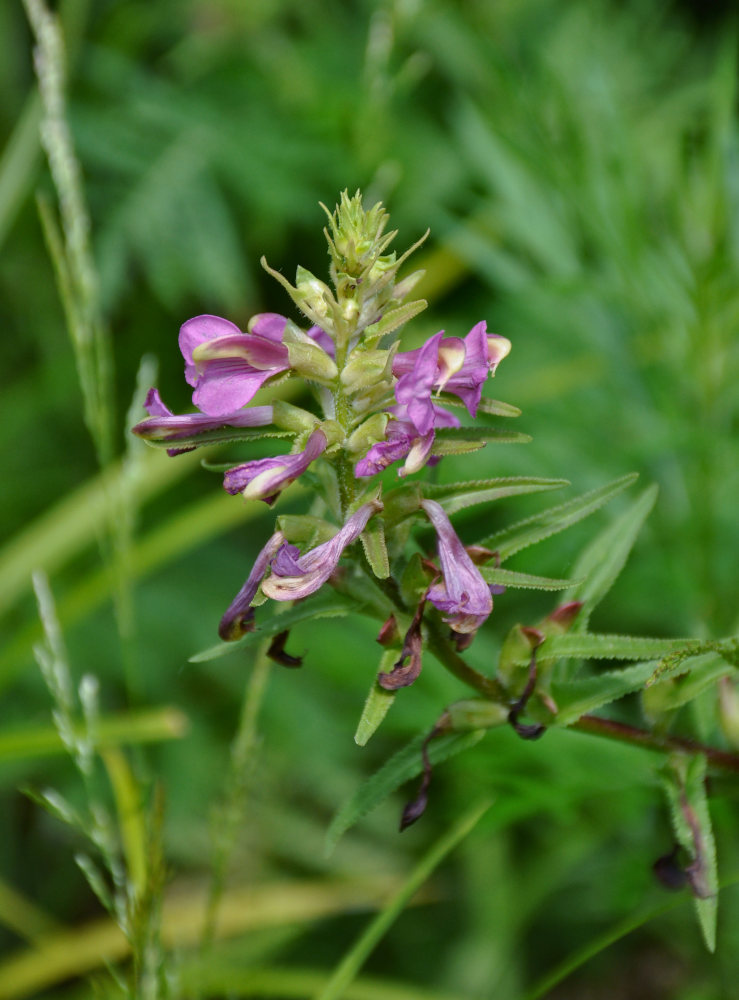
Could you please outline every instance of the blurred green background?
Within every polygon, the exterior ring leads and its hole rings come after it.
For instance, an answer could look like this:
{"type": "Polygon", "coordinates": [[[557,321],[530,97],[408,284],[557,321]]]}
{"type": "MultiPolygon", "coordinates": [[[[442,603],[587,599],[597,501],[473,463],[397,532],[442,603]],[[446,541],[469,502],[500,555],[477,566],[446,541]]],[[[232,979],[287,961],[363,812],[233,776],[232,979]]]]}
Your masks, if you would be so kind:
{"type": "MultiPolygon", "coordinates": [[[[177,413],[190,405],[176,340],[180,322],[203,311],[226,316],[243,327],[255,311],[291,311],[280,289],[257,265],[261,254],[290,277],[299,263],[321,276],[326,258],[319,200],[331,206],[344,186],[387,204],[401,251],[431,226],[431,238],[418,256],[430,309],[409,327],[409,348],[440,328],[461,337],[480,317],[514,344],[490,391],[525,411],[517,424],[534,442],[445,460],[443,477],[527,474],[570,479],[569,497],[633,470],[660,487],[659,500],[626,570],[594,622],[603,631],[710,637],[739,631],[738,543],[739,195],[735,23],[718,8],[707,22],[680,5],[542,0],[406,0],[346,3],[321,0],[69,0],[57,5],[69,48],[69,121],[84,177],[103,314],[115,352],[115,448],[126,457],[134,537],[125,572],[135,583],[120,642],[110,599],[116,580],[101,568],[102,500],[95,452],[85,428],[75,362],[38,216],[36,194],[55,196],[38,138],[40,105],[33,73],[31,35],[20,3],[0,3],[0,312],[4,334],[0,582],[3,646],[0,656],[0,943],[10,956],[0,968],[0,996],[91,997],[83,963],[2,991],[40,934],[74,929],[81,943],[100,910],[73,862],[77,838],[29,800],[24,790],[52,785],[78,797],[77,776],[62,755],[45,753],[33,733],[49,724],[50,702],[31,651],[40,634],[29,574],[48,570],[75,675],[96,674],[106,714],[172,707],[188,722],[184,735],[131,753],[144,796],[160,780],[165,796],[164,844],[170,881],[187,908],[207,879],[211,812],[224,772],[252,662],[248,651],[199,665],[187,658],[215,641],[215,626],[271,528],[274,515],[220,494],[219,480],[188,455],[173,460],[128,442],[128,411],[143,354],[158,358],[161,395],[177,413]]],[[[226,893],[284,883],[310,895],[316,910],[303,915],[289,902],[275,919],[246,903],[211,965],[234,975],[202,996],[310,996],[317,989],[307,972],[260,988],[250,969],[330,971],[366,920],[366,886],[397,878],[481,791],[494,791],[497,804],[433,879],[425,900],[406,911],[367,963],[367,990],[378,976],[388,998],[521,998],[538,978],[641,909],[671,901],[653,882],[650,863],[672,844],[650,754],[563,732],[531,745],[499,732],[438,770],[427,817],[400,839],[395,832],[400,795],[366,818],[326,860],[322,840],[332,813],[358,783],[463,692],[432,663],[396,704],[372,744],[360,751],[351,738],[378,660],[371,623],[337,618],[296,629],[290,642],[306,651],[303,671],[272,671],[258,722],[259,741],[226,893]],[[336,886],[361,884],[350,903],[336,886]]],[[[550,996],[564,1000],[733,1000],[739,980],[739,892],[722,894],[717,956],[705,954],[687,899],[590,960],[550,996]]],[[[512,623],[535,621],[552,606],[548,599],[509,591],[471,657],[482,670],[512,623]]],[[[563,577],[593,526],[585,524],[512,567],[563,577]]],[[[723,876],[738,871],[735,794],[718,784],[712,800],[723,876]]],[[[536,497],[502,502],[483,517],[459,520],[470,539],[547,506],[536,497]]],[[[683,725],[706,739],[700,704],[683,725]]],[[[302,509],[297,492],[282,499],[283,510],[302,509]]]]}

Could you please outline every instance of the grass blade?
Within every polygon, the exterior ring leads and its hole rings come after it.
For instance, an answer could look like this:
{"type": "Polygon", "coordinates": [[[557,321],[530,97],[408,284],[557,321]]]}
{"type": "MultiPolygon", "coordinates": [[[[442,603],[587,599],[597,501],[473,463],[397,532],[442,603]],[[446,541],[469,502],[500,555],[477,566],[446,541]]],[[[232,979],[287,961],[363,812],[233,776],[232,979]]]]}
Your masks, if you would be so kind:
{"type": "Polygon", "coordinates": [[[325,986],[317,996],[317,1000],[338,1000],[343,994],[347,986],[353,981],[363,964],[415,893],[450,851],[467,836],[493,803],[489,800],[478,804],[466,814],[432,846],[382,909],[373,919],[346,954],[325,986]]]}

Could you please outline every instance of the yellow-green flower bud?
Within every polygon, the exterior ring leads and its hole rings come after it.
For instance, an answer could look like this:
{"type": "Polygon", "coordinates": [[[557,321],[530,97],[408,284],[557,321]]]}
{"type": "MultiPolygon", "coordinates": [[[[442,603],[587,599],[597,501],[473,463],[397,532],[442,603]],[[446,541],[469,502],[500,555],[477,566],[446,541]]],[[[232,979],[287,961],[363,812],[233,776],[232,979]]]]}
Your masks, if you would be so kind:
{"type": "Polygon", "coordinates": [[[338,376],[338,370],[334,361],[317,343],[288,343],[287,346],[290,368],[297,374],[305,378],[325,384],[332,384],[338,376]]]}
{"type": "Polygon", "coordinates": [[[373,444],[385,439],[387,423],[389,418],[388,413],[375,413],[356,428],[347,441],[347,451],[353,455],[364,455],[373,444]]]}

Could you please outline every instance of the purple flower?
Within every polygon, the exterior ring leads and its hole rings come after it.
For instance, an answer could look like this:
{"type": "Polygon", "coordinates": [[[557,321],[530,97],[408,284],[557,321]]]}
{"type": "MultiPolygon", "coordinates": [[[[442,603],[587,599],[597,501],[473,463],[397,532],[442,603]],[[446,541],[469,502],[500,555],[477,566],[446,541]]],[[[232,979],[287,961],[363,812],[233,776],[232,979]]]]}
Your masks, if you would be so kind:
{"type": "Polygon", "coordinates": [[[474,418],[480,401],[482,386],[489,374],[494,374],[498,364],[509,354],[511,346],[507,338],[487,333],[486,323],[482,321],[475,325],[464,339],[450,337],[442,339],[443,330],[433,336],[420,349],[398,353],[393,362],[393,373],[400,378],[395,392],[399,402],[398,389],[407,394],[424,395],[414,401],[414,412],[420,414],[426,404],[425,397],[432,389],[449,392],[459,397],[474,418]]]}
{"type": "Polygon", "coordinates": [[[447,427],[460,427],[458,417],[429,400],[432,423],[430,429],[424,434],[419,433],[417,426],[407,415],[407,406],[399,405],[391,408],[393,418],[388,422],[385,440],[378,442],[371,447],[366,454],[355,466],[355,476],[362,478],[377,474],[394,462],[405,458],[404,466],[398,471],[401,477],[417,472],[426,464],[435,460],[431,456],[436,429],[447,427]]]}
{"type": "Polygon", "coordinates": [[[327,447],[326,437],[320,429],[316,429],[310,436],[303,451],[292,454],[250,461],[227,470],[224,479],[224,489],[231,494],[241,493],[246,499],[262,500],[271,505],[276,499],[280,492],[301,475],[309,466],[327,447]]]}
{"type": "MultiPolygon", "coordinates": [[[[142,438],[155,440],[160,439],[176,441],[225,426],[238,427],[248,427],[265,426],[273,422],[273,406],[260,406],[216,416],[199,413],[175,415],[163,403],[156,388],[151,388],[148,393],[144,405],[150,417],[140,422],[133,428],[133,432],[142,438]]],[[[169,455],[174,455],[194,449],[195,445],[189,447],[167,449],[169,455]]]]}
{"type": "Polygon", "coordinates": [[[443,613],[444,619],[455,632],[465,634],[474,633],[491,613],[493,604],[490,589],[459,539],[442,507],[436,501],[424,500],[421,504],[437,533],[439,555],[442,571],[442,582],[433,584],[428,590],[427,597],[435,607],[443,613]]]}
{"type": "Polygon", "coordinates": [[[247,632],[254,630],[254,611],[251,605],[270,561],[285,542],[285,537],[281,531],[277,531],[270,538],[258,555],[247,579],[222,618],[218,630],[220,637],[226,641],[234,641],[247,632]]]}
{"type": "Polygon", "coordinates": [[[276,600],[296,600],[312,594],[326,582],[335,569],[345,547],[355,541],[363,531],[370,518],[382,508],[381,500],[373,500],[360,507],[331,539],[302,555],[295,546],[288,544],[283,545],[271,563],[271,574],[262,584],[263,594],[276,600]]]}
{"type": "Polygon", "coordinates": [[[230,321],[216,316],[202,315],[186,321],[180,329],[179,344],[186,363],[185,370],[186,380],[194,387],[193,402],[202,412],[211,416],[220,416],[237,410],[251,400],[264,382],[289,368],[288,349],[281,341],[286,320],[276,314],[261,314],[253,325],[253,332],[244,334],[230,321]]]}
{"type": "MultiPolygon", "coordinates": [[[[442,331],[430,338],[418,351],[411,352],[414,356],[412,367],[400,377],[395,387],[395,398],[404,415],[416,428],[418,435],[423,436],[428,434],[434,426],[434,413],[431,394],[436,378],[438,363],[439,343],[442,337],[442,331]]],[[[394,362],[392,371],[396,374],[394,362]]]]}
{"type": "Polygon", "coordinates": [[[275,532],[260,552],[247,579],[219,623],[219,635],[226,641],[236,640],[244,633],[253,630],[254,611],[250,606],[261,584],[264,595],[277,600],[295,600],[311,595],[323,585],[335,569],[345,547],[356,540],[362,532],[371,516],[383,508],[380,500],[374,500],[359,508],[347,521],[333,538],[302,555],[296,547],[287,543],[282,531],[275,532]],[[269,568],[272,574],[264,579],[269,568]]]}

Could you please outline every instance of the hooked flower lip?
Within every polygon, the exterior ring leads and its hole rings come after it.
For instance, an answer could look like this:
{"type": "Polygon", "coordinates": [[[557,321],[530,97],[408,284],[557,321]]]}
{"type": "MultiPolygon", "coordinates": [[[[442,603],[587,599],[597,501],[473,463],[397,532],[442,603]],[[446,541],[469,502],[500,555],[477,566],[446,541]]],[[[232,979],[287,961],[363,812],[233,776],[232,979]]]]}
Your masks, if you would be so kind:
{"type": "MultiPolygon", "coordinates": [[[[429,394],[432,389],[449,392],[459,397],[474,418],[480,402],[482,387],[489,374],[494,374],[498,364],[507,356],[511,349],[510,340],[496,334],[488,334],[485,321],[480,321],[470,331],[464,339],[453,337],[443,337],[444,330],[434,335],[420,348],[411,351],[398,353],[393,360],[393,374],[399,377],[398,389],[403,383],[403,391],[429,394]]],[[[415,402],[416,412],[421,412],[424,405],[422,399],[415,402]]]]}
{"type": "Polygon", "coordinates": [[[250,461],[227,470],[224,477],[224,489],[231,494],[241,493],[245,499],[263,500],[270,505],[275,501],[279,493],[299,477],[327,448],[327,439],[322,430],[317,429],[310,435],[304,450],[294,454],[278,456],[250,461]]]}
{"type": "Polygon", "coordinates": [[[459,539],[441,505],[432,500],[424,500],[420,503],[437,533],[439,555],[442,571],[442,582],[433,584],[428,590],[427,598],[443,615],[444,619],[456,633],[469,634],[476,632],[491,613],[493,605],[490,589],[459,539]]]}

